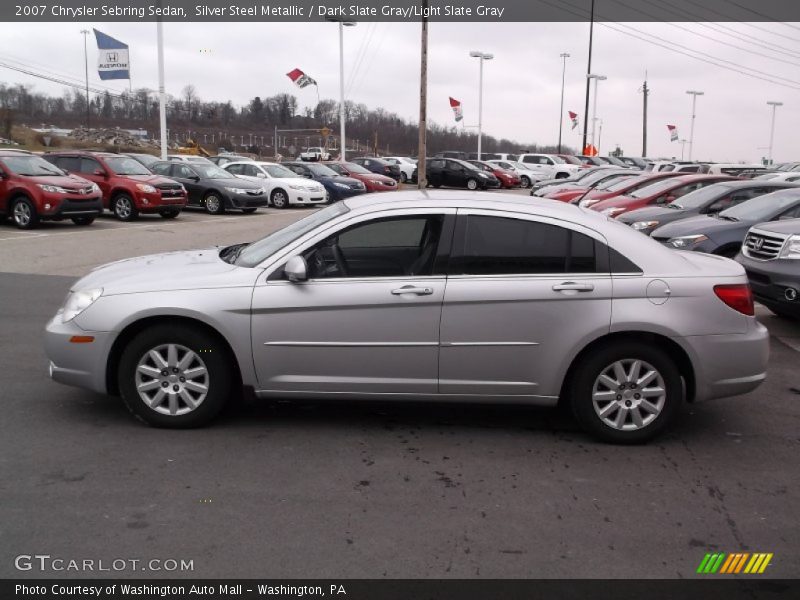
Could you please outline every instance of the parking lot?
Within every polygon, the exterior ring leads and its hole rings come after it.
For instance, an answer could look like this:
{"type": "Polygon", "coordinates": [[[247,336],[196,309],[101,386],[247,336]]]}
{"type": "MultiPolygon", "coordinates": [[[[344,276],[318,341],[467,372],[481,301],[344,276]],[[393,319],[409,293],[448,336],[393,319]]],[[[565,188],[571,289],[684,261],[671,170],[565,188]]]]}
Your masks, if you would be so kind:
{"type": "Polygon", "coordinates": [[[215,216],[188,210],[175,220],[147,217],[125,224],[104,216],[85,229],[67,223],[47,223],[30,233],[0,224],[0,385],[5,413],[0,425],[0,540],[0,577],[48,577],[64,573],[19,572],[13,567],[16,554],[47,554],[68,559],[193,559],[192,573],[148,572],[145,577],[302,577],[381,578],[431,577],[540,578],[692,577],[706,552],[773,552],[767,577],[794,577],[800,557],[800,464],[800,324],[776,318],[761,308],[757,314],[773,335],[768,382],[749,395],[686,406],[669,433],[643,448],[597,444],[559,411],[519,407],[352,403],[265,403],[237,407],[212,428],[184,431],[149,429],[134,421],[118,400],[51,383],[41,341],[44,324],[57,309],[73,280],[99,264],[136,255],[253,240],[310,212],[306,209],[260,209],[256,214],[215,216]]]}

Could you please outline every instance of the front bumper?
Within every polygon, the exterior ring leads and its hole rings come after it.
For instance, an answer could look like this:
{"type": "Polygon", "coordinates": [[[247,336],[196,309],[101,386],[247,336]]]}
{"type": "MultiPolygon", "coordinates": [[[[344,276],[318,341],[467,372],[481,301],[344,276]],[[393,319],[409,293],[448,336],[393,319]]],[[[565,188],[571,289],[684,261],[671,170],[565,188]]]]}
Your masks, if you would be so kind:
{"type": "Polygon", "coordinates": [[[745,268],[755,299],[767,306],[774,306],[794,315],[800,316],[800,261],[788,259],[777,259],[765,261],[760,261],[749,258],[740,253],[735,259],[745,268]]]}
{"type": "Polygon", "coordinates": [[[162,196],[161,192],[150,193],[140,192],[135,193],[134,201],[138,211],[143,214],[160,212],[166,209],[181,211],[187,205],[187,199],[186,195],[174,196],[162,196]]]}
{"type": "Polygon", "coordinates": [[[84,196],[80,196],[71,198],[63,195],[49,195],[44,197],[43,208],[39,218],[46,220],[58,220],[66,218],[79,217],[98,216],[103,213],[102,197],[100,195],[90,198],[84,196]],[[47,209],[46,204],[50,204],[51,208],[47,209]]]}
{"type": "Polygon", "coordinates": [[[269,202],[269,196],[266,194],[260,194],[256,195],[228,193],[227,196],[230,208],[255,208],[268,206],[269,202]]]}
{"type": "Polygon", "coordinates": [[[754,390],[765,380],[769,356],[769,333],[766,327],[754,319],[750,319],[747,331],[741,334],[689,336],[677,339],[688,352],[695,368],[695,391],[694,400],[698,401],[744,394],[754,390]]]}
{"type": "Polygon", "coordinates": [[[44,341],[45,352],[50,362],[49,370],[51,379],[63,384],[91,390],[103,394],[107,393],[106,378],[106,368],[108,357],[113,340],[111,332],[97,332],[85,331],[72,321],[63,324],[59,313],[46,325],[44,341]],[[89,336],[95,338],[89,343],[75,343],[70,341],[74,336],[89,336]]]}

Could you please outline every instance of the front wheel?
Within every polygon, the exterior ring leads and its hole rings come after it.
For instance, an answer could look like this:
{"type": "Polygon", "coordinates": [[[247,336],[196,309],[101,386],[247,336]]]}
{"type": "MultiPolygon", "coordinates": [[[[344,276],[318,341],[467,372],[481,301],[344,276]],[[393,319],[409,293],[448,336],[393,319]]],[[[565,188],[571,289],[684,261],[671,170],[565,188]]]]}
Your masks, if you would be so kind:
{"type": "Polygon", "coordinates": [[[138,216],[138,210],[135,205],[133,200],[128,194],[118,194],[113,200],[112,210],[114,215],[121,221],[130,221],[136,219],[138,216]]]}
{"type": "Polygon", "coordinates": [[[94,222],[96,217],[92,216],[85,217],[75,217],[71,218],[73,223],[78,226],[86,226],[90,225],[94,222]]]}
{"type": "Polygon", "coordinates": [[[526,176],[522,176],[521,179],[521,184],[520,184],[523,189],[525,189],[531,186],[531,182],[530,178],[526,176]]]}
{"type": "Polygon", "coordinates": [[[407,175],[403,172],[401,172],[400,177],[400,182],[404,184],[407,183],[408,179],[407,175]]]}
{"type": "Polygon", "coordinates": [[[209,214],[218,215],[224,213],[225,210],[223,202],[219,195],[216,193],[212,192],[207,194],[204,198],[204,203],[206,210],[209,214]]]}
{"type": "Polygon", "coordinates": [[[679,371],[673,360],[661,349],[637,342],[623,342],[600,348],[587,355],[577,367],[570,386],[569,399],[574,414],[582,427],[602,441],[625,444],[642,443],[656,436],[666,427],[677,411],[683,395],[682,379],[679,371]]]}
{"type": "Polygon", "coordinates": [[[215,418],[223,408],[231,389],[231,365],[220,342],[204,331],[182,325],[160,325],[141,331],[124,349],[119,363],[118,376],[120,391],[124,402],[131,413],[144,422],[154,427],[189,428],[205,425],[215,418]]]}
{"type": "Polygon", "coordinates": [[[280,209],[285,209],[289,204],[288,196],[285,191],[280,189],[273,190],[271,197],[271,202],[274,207],[280,209]]]}
{"type": "Polygon", "coordinates": [[[33,203],[26,198],[20,198],[14,203],[12,211],[12,217],[16,226],[21,229],[32,229],[38,226],[39,222],[39,216],[33,203]]]}
{"type": "Polygon", "coordinates": [[[468,179],[466,183],[466,185],[467,189],[475,191],[478,187],[478,183],[477,180],[473,179],[468,179]]]}

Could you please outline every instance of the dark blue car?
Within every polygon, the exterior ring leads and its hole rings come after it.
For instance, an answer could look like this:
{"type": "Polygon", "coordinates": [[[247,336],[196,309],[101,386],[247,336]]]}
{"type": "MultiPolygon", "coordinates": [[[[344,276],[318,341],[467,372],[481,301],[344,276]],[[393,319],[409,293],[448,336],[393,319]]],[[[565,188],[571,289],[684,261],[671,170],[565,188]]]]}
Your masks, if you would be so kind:
{"type": "Polygon", "coordinates": [[[326,189],[329,195],[331,202],[342,200],[357,195],[366,193],[366,188],[364,184],[357,179],[341,176],[327,166],[316,163],[294,161],[290,162],[281,163],[282,165],[296,173],[301,177],[312,179],[322,184],[326,189]]]}

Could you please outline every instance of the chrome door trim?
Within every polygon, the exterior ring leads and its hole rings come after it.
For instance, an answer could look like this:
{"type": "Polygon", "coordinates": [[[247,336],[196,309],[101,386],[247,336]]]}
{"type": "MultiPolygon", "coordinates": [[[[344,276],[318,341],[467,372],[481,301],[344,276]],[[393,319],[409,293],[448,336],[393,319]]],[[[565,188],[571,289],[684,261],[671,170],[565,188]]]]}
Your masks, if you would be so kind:
{"type": "Polygon", "coordinates": [[[438,346],[439,342],[326,342],[284,341],[269,341],[262,344],[268,346],[295,347],[425,347],[438,346]]]}
{"type": "Polygon", "coordinates": [[[477,347],[506,347],[510,346],[514,347],[519,346],[536,346],[541,345],[537,342],[519,342],[507,341],[505,342],[453,342],[439,343],[440,347],[462,347],[466,346],[477,347]]]}

